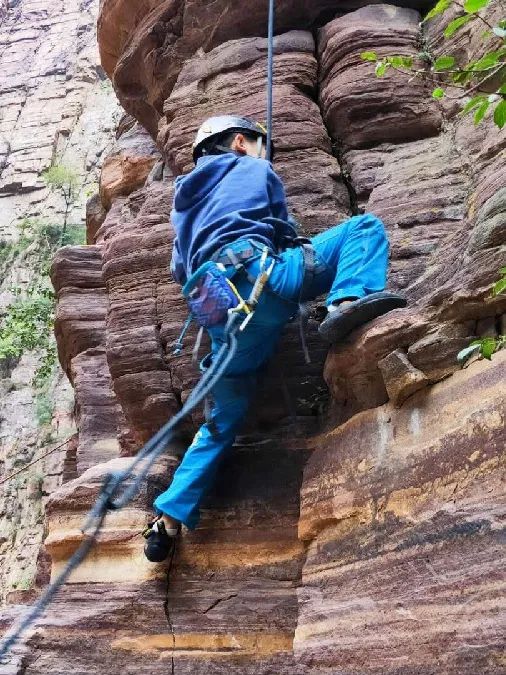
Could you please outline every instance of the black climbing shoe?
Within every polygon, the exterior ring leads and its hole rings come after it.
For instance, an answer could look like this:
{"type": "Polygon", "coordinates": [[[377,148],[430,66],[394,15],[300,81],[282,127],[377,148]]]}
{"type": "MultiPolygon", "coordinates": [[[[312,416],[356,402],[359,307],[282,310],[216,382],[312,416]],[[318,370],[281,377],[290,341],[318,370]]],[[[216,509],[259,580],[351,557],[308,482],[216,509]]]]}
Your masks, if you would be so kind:
{"type": "Polygon", "coordinates": [[[148,525],[142,534],[146,540],[144,547],[144,553],[147,559],[151,562],[163,562],[172,552],[174,548],[176,539],[176,535],[169,536],[166,530],[165,525],[162,519],[158,519],[148,525]]]}
{"type": "Polygon", "coordinates": [[[402,297],[390,292],[377,292],[351,302],[328,313],[318,329],[320,334],[327,342],[332,343],[340,341],[353,330],[369,321],[397,308],[404,308],[408,302],[402,297]]]}

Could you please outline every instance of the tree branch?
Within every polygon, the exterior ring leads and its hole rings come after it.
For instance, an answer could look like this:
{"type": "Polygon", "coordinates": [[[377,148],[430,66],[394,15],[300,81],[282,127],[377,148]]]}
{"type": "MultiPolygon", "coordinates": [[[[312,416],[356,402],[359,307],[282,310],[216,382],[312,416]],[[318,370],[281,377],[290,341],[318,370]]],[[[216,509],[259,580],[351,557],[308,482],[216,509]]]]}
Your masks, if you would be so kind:
{"type": "MultiPolygon", "coordinates": [[[[479,19],[492,30],[493,30],[493,26],[485,19],[482,16],[477,13],[473,13],[472,16],[479,19]]],[[[465,6],[456,0],[453,0],[454,4],[461,8],[465,13],[466,15],[470,13],[465,11],[464,7],[465,6]]]]}

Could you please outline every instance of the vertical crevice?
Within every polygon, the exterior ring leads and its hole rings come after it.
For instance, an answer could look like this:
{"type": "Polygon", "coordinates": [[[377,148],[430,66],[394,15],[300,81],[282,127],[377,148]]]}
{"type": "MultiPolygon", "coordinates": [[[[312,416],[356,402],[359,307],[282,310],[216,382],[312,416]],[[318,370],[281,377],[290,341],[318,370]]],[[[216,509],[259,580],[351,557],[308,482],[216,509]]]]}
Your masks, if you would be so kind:
{"type": "Polygon", "coordinates": [[[175,662],[176,640],[174,626],[169,605],[169,595],[171,579],[170,578],[177,549],[178,537],[176,537],[170,557],[169,563],[166,576],[166,595],[164,605],[164,610],[172,640],[171,661],[171,666],[170,675],[175,675],[175,662]]]}
{"type": "Polygon", "coordinates": [[[333,154],[340,168],[340,171],[343,182],[348,192],[350,203],[350,210],[352,215],[357,215],[363,211],[358,204],[358,200],[357,193],[353,184],[351,177],[344,155],[342,140],[332,141],[333,154]]]}
{"type": "Polygon", "coordinates": [[[321,81],[320,64],[318,53],[318,28],[313,28],[312,33],[315,47],[314,56],[317,63],[317,74],[314,100],[319,109],[322,123],[331,142],[332,149],[332,153],[338,164],[342,181],[348,192],[351,215],[357,215],[362,212],[358,204],[358,198],[344,156],[343,143],[342,139],[334,139],[325,121],[324,111],[323,111],[320,100],[320,85],[321,81]]]}

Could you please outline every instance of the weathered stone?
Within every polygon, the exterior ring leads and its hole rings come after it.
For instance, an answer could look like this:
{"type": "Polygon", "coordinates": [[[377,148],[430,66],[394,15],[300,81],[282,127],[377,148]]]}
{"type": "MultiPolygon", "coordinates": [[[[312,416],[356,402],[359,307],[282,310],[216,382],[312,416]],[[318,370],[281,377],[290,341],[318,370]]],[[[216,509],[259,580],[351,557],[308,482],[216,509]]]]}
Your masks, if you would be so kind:
{"type": "MultiPolygon", "coordinates": [[[[0,105],[2,112],[0,123],[0,236],[17,236],[16,225],[25,218],[51,219],[55,224],[61,222],[66,207],[60,191],[50,192],[40,174],[54,162],[70,167],[78,177],[78,182],[88,186],[98,181],[103,148],[109,142],[118,108],[110,87],[100,80],[94,26],[98,9],[98,0],[82,3],[77,0],[56,0],[45,12],[41,12],[39,0],[22,0],[10,4],[0,27],[0,105]]],[[[78,223],[83,217],[87,190],[77,190],[71,212],[70,222],[78,223]]]]}
{"type": "Polygon", "coordinates": [[[95,194],[86,202],[86,243],[90,245],[94,244],[96,239],[96,235],[105,218],[107,213],[102,204],[99,194],[95,194]]]}
{"type": "Polygon", "coordinates": [[[119,420],[123,421],[122,411],[112,391],[110,375],[105,354],[105,348],[91,348],[76,355],[71,362],[71,378],[74,386],[77,402],[76,414],[79,431],[79,440],[76,457],[76,471],[79,476],[87,469],[104,461],[117,457],[120,451],[118,435],[120,424],[119,420]]]}
{"type": "Polygon", "coordinates": [[[52,268],[52,281],[58,293],[59,299],[55,324],[55,333],[59,348],[60,361],[67,375],[71,377],[70,365],[73,358],[85,350],[103,344],[105,337],[105,321],[107,310],[107,300],[102,278],[102,264],[100,248],[95,245],[85,247],[65,247],[59,250],[54,260],[52,268]]]}
{"type": "MultiPolygon", "coordinates": [[[[251,3],[245,13],[243,3],[218,0],[211,5],[204,0],[166,0],[154,3],[150,0],[143,0],[137,4],[135,13],[125,0],[107,0],[102,3],[98,26],[98,36],[102,65],[115,84],[115,89],[124,108],[138,119],[154,136],[164,102],[171,92],[184,61],[201,49],[206,53],[228,40],[256,36],[264,37],[267,32],[267,3],[251,3]]],[[[276,32],[282,33],[303,27],[307,29],[323,25],[342,11],[342,6],[336,6],[335,0],[315,0],[300,2],[282,0],[276,3],[276,32]]],[[[423,0],[414,0],[408,5],[423,6],[423,0]]]]}
{"type": "Polygon", "coordinates": [[[344,160],[349,169],[351,181],[357,192],[360,204],[382,219],[387,228],[391,244],[391,263],[389,283],[392,288],[406,289],[426,270],[428,261],[442,240],[462,226],[462,220],[465,216],[469,182],[462,164],[462,158],[455,150],[450,135],[397,145],[381,145],[371,150],[355,150],[345,153],[344,160]]]}
{"type": "Polygon", "coordinates": [[[340,428],[323,435],[305,470],[301,498],[300,535],[309,545],[299,596],[299,620],[294,642],[295,657],[312,675],[331,671],[337,667],[344,672],[377,673],[422,673],[444,672],[450,674],[498,673],[502,669],[497,657],[502,633],[497,617],[501,604],[500,512],[501,478],[505,438],[503,385],[505,373],[506,355],[497,355],[492,363],[478,362],[442,383],[413,395],[399,411],[389,405],[357,415],[340,428]],[[479,644],[473,642],[479,632],[479,644]]]}
{"type": "Polygon", "coordinates": [[[471,254],[483,249],[487,249],[503,245],[506,241],[506,188],[501,188],[488,199],[481,208],[476,217],[476,226],[473,231],[466,251],[471,254]]]}
{"type": "Polygon", "coordinates": [[[100,197],[104,207],[107,211],[116,197],[128,195],[143,186],[149,173],[159,157],[159,152],[151,138],[145,130],[135,125],[120,136],[113,151],[107,155],[103,165],[100,177],[100,197]]]}
{"type": "Polygon", "coordinates": [[[395,142],[418,139],[437,134],[442,120],[437,104],[428,97],[426,87],[416,77],[406,82],[406,76],[398,73],[390,74],[388,78],[377,78],[370,63],[361,59],[360,52],[374,50],[379,56],[396,54],[414,56],[418,50],[419,28],[420,15],[416,11],[387,5],[369,5],[334,20],[321,29],[318,44],[321,86],[320,99],[325,121],[333,137],[342,141],[345,147],[367,147],[374,143],[395,142]]]}
{"type": "Polygon", "coordinates": [[[408,354],[409,361],[417,368],[423,371],[431,381],[437,381],[456,371],[458,367],[457,354],[471,342],[474,336],[474,327],[469,324],[445,324],[430,332],[409,347],[408,354]]]}
{"type": "Polygon", "coordinates": [[[407,398],[427,385],[429,381],[425,374],[412,365],[404,352],[396,350],[385,357],[378,362],[378,366],[381,372],[389,398],[395,406],[400,406],[407,398]]]}

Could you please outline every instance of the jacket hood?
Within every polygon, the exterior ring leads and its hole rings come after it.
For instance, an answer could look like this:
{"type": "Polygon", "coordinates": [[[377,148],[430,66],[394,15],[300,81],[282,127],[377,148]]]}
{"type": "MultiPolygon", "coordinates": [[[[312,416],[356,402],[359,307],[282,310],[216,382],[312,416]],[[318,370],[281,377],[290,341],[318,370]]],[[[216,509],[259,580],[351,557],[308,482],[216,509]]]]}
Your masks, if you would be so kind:
{"type": "Polygon", "coordinates": [[[184,212],[206,197],[235,165],[239,158],[235,153],[231,152],[222,155],[208,156],[201,157],[198,161],[196,166],[189,174],[177,177],[175,183],[174,207],[176,211],[184,212]]]}

